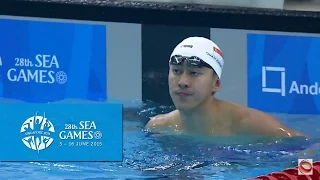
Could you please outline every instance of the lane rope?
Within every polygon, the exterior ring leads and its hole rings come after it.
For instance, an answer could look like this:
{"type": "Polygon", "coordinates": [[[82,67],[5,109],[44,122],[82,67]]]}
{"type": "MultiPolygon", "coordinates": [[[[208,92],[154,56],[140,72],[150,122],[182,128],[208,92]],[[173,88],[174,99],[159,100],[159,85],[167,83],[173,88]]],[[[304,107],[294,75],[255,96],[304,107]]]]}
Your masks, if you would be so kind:
{"type": "Polygon", "coordinates": [[[312,171],[313,169],[312,175],[299,175],[298,172],[299,171],[298,166],[291,168],[286,169],[280,172],[274,172],[266,175],[255,177],[257,178],[250,178],[247,180],[320,180],[320,161],[312,163],[314,164],[313,165],[312,171]]]}

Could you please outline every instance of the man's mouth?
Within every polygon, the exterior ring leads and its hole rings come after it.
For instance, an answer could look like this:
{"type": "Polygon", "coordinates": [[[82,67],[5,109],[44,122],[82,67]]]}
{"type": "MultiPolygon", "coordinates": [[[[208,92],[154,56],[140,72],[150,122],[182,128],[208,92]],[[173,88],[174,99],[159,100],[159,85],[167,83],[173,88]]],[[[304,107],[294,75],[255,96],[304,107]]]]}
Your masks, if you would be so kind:
{"type": "Polygon", "coordinates": [[[187,97],[192,95],[190,93],[182,92],[176,92],[177,95],[181,97],[187,97]]]}

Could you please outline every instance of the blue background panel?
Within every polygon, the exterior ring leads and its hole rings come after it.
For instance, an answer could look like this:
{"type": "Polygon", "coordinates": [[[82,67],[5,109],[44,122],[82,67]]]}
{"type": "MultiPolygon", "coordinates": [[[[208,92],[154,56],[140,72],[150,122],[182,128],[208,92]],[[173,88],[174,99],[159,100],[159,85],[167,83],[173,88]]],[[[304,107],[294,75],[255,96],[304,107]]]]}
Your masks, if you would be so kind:
{"type": "Polygon", "coordinates": [[[0,70],[0,96],[6,98],[20,99],[29,102],[49,102],[71,98],[95,100],[103,100],[107,99],[106,80],[106,48],[106,25],[83,24],[54,22],[48,22],[25,20],[0,19],[0,27],[6,27],[1,29],[0,38],[0,55],[1,59],[0,70]]]}
{"type": "MultiPolygon", "coordinates": [[[[320,102],[319,87],[320,77],[319,68],[320,63],[319,59],[320,55],[320,37],[292,36],[256,34],[248,34],[247,38],[248,76],[248,106],[269,112],[287,113],[294,114],[318,114],[320,110],[320,102]],[[285,96],[283,96],[279,93],[270,93],[262,92],[262,66],[281,67],[285,67],[285,96]],[[294,84],[299,88],[294,91],[290,91],[294,84]],[[306,86],[309,91],[305,91],[300,88],[306,86]]],[[[279,72],[269,72],[266,73],[267,87],[276,88],[280,88],[281,79],[279,72]]]]}

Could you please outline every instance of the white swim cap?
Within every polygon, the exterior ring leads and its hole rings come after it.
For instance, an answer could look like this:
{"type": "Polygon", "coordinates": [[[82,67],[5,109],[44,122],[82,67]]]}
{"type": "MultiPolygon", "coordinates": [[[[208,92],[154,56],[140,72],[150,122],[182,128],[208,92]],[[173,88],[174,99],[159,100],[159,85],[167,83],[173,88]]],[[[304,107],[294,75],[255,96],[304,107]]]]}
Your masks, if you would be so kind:
{"type": "Polygon", "coordinates": [[[190,37],[185,39],[180,43],[176,46],[172,53],[170,58],[173,56],[178,55],[191,57],[192,56],[197,56],[212,67],[220,79],[222,73],[224,62],[223,58],[223,54],[219,47],[212,41],[209,39],[202,37],[190,37]]]}

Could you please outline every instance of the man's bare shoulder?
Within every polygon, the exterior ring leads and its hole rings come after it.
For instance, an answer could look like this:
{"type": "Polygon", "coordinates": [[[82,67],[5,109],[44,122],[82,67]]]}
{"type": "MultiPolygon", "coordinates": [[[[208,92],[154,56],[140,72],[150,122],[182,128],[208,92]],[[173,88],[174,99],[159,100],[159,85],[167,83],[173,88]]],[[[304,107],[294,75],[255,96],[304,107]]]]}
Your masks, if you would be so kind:
{"type": "Polygon", "coordinates": [[[160,114],[155,116],[151,118],[145,127],[146,128],[163,127],[167,127],[172,125],[174,121],[178,119],[179,117],[179,112],[176,110],[173,111],[165,114],[160,114]]]}
{"type": "Polygon", "coordinates": [[[283,136],[289,137],[294,136],[302,136],[306,137],[306,136],[287,127],[279,120],[270,114],[263,112],[259,110],[247,107],[240,104],[225,101],[221,101],[220,103],[224,108],[222,109],[227,109],[227,113],[233,120],[234,124],[233,129],[234,132],[243,133],[250,133],[260,135],[283,136]]]}
{"type": "Polygon", "coordinates": [[[249,109],[244,106],[243,105],[231,102],[219,100],[219,105],[223,111],[224,113],[228,118],[229,119],[234,121],[232,122],[236,122],[242,120],[242,117],[247,116],[248,110],[249,109]]]}
{"type": "Polygon", "coordinates": [[[277,122],[281,124],[280,121],[273,117],[272,115],[268,114],[256,109],[250,108],[240,104],[229,102],[224,102],[229,108],[230,106],[229,110],[233,112],[229,114],[233,114],[234,118],[243,123],[250,124],[254,123],[267,122],[277,122]]]}
{"type": "Polygon", "coordinates": [[[279,120],[272,115],[268,113],[263,112],[259,110],[243,106],[240,111],[241,122],[245,127],[249,128],[254,132],[261,135],[265,135],[284,136],[288,137],[297,136],[306,136],[287,127],[279,120]]]}

